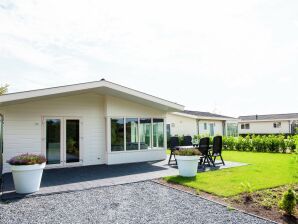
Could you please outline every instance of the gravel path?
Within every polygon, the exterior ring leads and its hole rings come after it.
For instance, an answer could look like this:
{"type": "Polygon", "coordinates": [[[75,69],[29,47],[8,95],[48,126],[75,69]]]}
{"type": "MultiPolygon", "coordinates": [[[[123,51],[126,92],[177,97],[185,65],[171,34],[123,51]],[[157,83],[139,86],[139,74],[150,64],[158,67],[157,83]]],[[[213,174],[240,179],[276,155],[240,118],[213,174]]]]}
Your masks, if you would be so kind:
{"type": "Polygon", "coordinates": [[[0,223],[89,223],[152,223],[224,223],[234,223],[267,224],[271,223],[237,211],[229,210],[225,207],[202,199],[186,193],[160,185],[151,181],[113,186],[77,192],[57,194],[53,195],[29,198],[0,204],[0,223]]]}

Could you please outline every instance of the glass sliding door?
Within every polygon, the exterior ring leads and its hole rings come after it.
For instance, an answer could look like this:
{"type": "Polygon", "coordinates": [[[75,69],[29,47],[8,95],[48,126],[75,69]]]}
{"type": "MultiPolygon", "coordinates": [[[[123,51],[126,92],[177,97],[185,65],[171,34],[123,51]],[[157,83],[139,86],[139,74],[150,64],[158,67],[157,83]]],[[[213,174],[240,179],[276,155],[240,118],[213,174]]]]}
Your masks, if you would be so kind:
{"type": "Polygon", "coordinates": [[[80,162],[80,120],[76,119],[67,119],[65,123],[65,129],[66,135],[65,133],[66,149],[66,163],[69,163],[80,162]]]}
{"type": "Polygon", "coordinates": [[[61,119],[46,119],[46,152],[47,164],[60,164],[61,162],[61,119]]]}
{"type": "Polygon", "coordinates": [[[163,148],[164,146],[164,120],[162,119],[153,119],[153,147],[156,148],[163,148]]]}
{"type": "Polygon", "coordinates": [[[152,129],[151,118],[141,118],[140,121],[140,149],[150,149],[151,147],[152,129]]]}
{"type": "Polygon", "coordinates": [[[127,118],[125,119],[126,131],[126,150],[138,150],[139,146],[138,128],[138,119],[136,118],[127,118]]]}

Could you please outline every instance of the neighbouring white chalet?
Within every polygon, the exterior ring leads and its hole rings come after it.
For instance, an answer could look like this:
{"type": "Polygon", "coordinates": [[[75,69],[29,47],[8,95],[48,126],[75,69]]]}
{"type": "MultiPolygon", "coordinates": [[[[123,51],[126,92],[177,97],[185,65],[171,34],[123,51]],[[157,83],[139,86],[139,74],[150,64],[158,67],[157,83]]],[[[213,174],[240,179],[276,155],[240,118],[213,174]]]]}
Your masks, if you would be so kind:
{"type": "Polygon", "coordinates": [[[8,94],[0,96],[0,108],[1,126],[0,132],[2,136],[0,144],[3,148],[3,172],[10,172],[9,166],[5,161],[11,157],[23,153],[31,153],[44,154],[48,160],[47,167],[64,167],[86,165],[131,163],[146,161],[161,160],[166,158],[166,116],[168,112],[183,111],[184,106],[104,80],[99,81],[30,91],[8,94]]]}
{"type": "Polygon", "coordinates": [[[167,117],[167,131],[168,135],[174,136],[179,135],[177,136],[187,135],[192,136],[196,135],[209,136],[221,135],[236,136],[238,135],[238,129],[237,127],[238,119],[231,117],[226,116],[212,113],[208,112],[195,111],[185,110],[185,111],[169,113],[167,117]]]}
{"type": "Polygon", "coordinates": [[[239,134],[243,135],[252,134],[297,134],[298,132],[298,113],[288,113],[286,114],[276,114],[258,115],[240,116],[239,119],[238,130],[239,128],[239,134]]]}

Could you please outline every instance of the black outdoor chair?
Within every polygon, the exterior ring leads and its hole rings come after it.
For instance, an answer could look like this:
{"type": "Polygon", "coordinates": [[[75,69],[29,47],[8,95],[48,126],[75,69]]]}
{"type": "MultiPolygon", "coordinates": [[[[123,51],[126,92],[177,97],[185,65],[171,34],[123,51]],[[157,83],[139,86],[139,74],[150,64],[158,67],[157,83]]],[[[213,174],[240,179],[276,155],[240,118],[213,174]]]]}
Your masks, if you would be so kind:
{"type": "Polygon", "coordinates": [[[222,157],[222,136],[217,136],[213,138],[213,147],[212,154],[214,164],[215,162],[216,158],[218,155],[221,159],[223,165],[225,165],[224,161],[222,157]]]}
{"type": "Polygon", "coordinates": [[[179,147],[179,138],[177,137],[171,137],[170,140],[170,151],[171,151],[169,159],[168,164],[170,164],[172,156],[174,156],[174,158],[176,162],[177,165],[177,163],[174,152],[176,149],[178,145],[179,147]]]}
{"type": "Polygon", "coordinates": [[[192,137],[190,136],[184,136],[183,139],[183,146],[193,146],[192,141],[192,137]]]}
{"type": "Polygon", "coordinates": [[[210,146],[210,141],[209,137],[205,137],[205,138],[200,139],[199,144],[199,150],[202,154],[201,160],[200,161],[200,165],[205,165],[206,163],[207,162],[209,166],[211,162],[214,167],[215,165],[213,161],[209,151],[210,147],[209,144],[210,146]]]}

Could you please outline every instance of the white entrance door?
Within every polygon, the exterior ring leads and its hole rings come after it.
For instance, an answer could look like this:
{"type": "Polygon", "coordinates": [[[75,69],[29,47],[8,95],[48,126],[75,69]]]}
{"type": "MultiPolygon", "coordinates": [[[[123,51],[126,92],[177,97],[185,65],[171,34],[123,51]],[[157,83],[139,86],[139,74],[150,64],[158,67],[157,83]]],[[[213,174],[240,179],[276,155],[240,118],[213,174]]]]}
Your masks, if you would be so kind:
{"type": "Polygon", "coordinates": [[[80,118],[62,117],[46,117],[43,119],[44,131],[44,135],[43,140],[44,144],[44,153],[47,159],[47,165],[59,165],[63,166],[80,164],[82,160],[81,133],[81,123],[80,118]]]}

